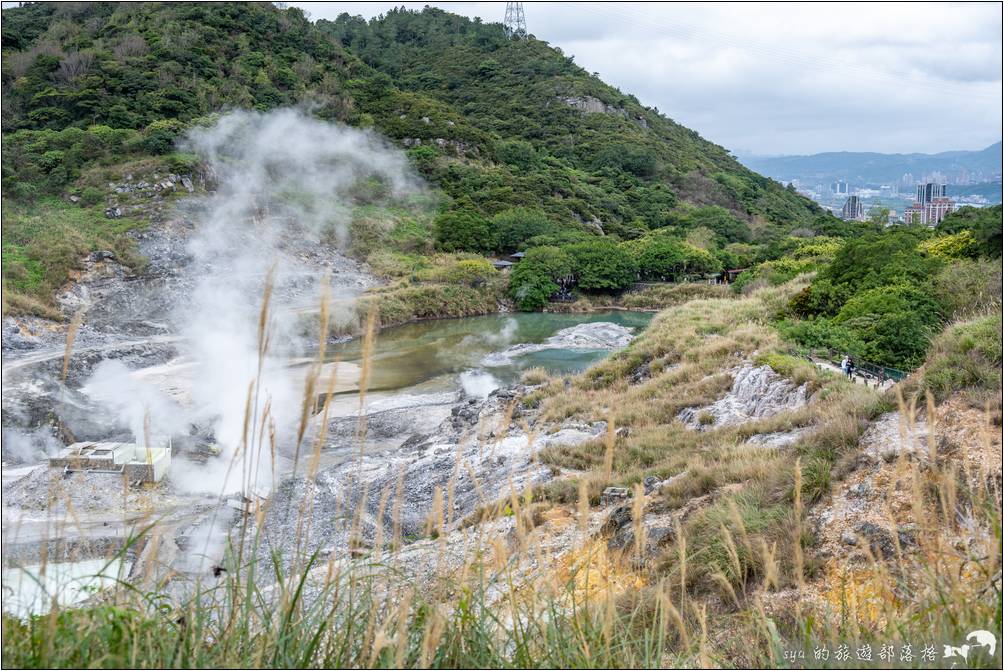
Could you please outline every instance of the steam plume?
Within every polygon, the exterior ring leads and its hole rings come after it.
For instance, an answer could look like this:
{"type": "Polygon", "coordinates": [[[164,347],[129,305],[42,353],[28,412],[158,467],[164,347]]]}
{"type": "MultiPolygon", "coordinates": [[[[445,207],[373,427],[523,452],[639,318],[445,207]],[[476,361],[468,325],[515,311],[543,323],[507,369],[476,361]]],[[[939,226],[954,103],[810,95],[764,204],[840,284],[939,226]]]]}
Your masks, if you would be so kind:
{"type": "Polygon", "coordinates": [[[184,337],[183,354],[193,362],[189,422],[212,427],[221,455],[203,467],[173,469],[172,479],[194,490],[215,491],[254,487],[273,481],[267,447],[257,455],[248,437],[273,432],[279,449],[291,449],[303,397],[303,374],[290,370],[289,359],[308,354],[318,335],[306,336],[295,315],[304,308],[317,307],[323,278],[332,274],[332,299],[343,299],[361,291],[363,282],[340,266],[346,261],[335,250],[346,245],[353,208],[418,192],[422,187],[410,171],[405,155],[371,132],[323,122],[291,108],[267,113],[237,111],[223,116],[213,125],[192,130],[180,148],[203,157],[216,188],[196,210],[194,233],[188,244],[192,290],[178,301],[172,316],[177,329],[184,337]],[[258,322],[268,278],[274,272],[268,317],[260,331],[258,322]],[[260,349],[262,338],[267,339],[267,350],[260,349]]]}

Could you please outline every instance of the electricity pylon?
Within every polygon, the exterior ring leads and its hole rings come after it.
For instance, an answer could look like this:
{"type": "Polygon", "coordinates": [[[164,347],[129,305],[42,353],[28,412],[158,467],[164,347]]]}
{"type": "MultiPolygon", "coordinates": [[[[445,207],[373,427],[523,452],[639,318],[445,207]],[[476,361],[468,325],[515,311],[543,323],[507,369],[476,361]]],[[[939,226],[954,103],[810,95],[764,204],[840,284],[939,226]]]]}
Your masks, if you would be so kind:
{"type": "Polygon", "coordinates": [[[527,40],[527,32],[523,6],[523,2],[507,2],[504,24],[506,33],[510,39],[523,40],[527,40]]]}

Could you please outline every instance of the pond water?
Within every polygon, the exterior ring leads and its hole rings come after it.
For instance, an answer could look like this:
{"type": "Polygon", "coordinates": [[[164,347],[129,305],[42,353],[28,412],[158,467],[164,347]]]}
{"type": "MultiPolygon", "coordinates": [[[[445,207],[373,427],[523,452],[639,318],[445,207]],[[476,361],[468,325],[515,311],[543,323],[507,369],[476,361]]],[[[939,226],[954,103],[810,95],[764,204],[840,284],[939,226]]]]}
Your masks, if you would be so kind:
{"type": "MultiPolygon", "coordinates": [[[[542,343],[561,329],[585,323],[609,322],[634,329],[634,335],[640,333],[653,317],[652,313],[625,311],[606,311],[578,314],[520,313],[417,322],[381,330],[376,337],[371,358],[370,389],[386,391],[414,388],[431,391],[455,388],[459,380],[470,392],[475,393],[515,381],[525,368],[540,367],[555,373],[578,373],[611,353],[609,349],[574,348],[570,349],[553,348],[529,352],[511,358],[501,365],[486,365],[483,359],[490,354],[500,352],[513,345],[542,343]]],[[[331,356],[345,362],[362,363],[362,343],[359,338],[331,348],[331,356]]]]}
{"type": "Polygon", "coordinates": [[[111,587],[130,570],[131,563],[115,559],[97,559],[60,563],[50,563],[43,568],[39,565],[3,569],[2,579],[3,597],[3,611],[21,617],[49,612],[53,596],[61,607],[80,603],[99,590],[111,587]]]}

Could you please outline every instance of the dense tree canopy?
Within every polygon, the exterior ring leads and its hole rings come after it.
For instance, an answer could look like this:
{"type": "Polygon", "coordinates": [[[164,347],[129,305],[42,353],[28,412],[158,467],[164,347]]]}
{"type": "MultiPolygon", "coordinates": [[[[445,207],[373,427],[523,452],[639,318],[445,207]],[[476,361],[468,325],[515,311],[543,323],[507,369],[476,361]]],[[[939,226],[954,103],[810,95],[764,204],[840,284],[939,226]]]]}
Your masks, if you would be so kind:
{"type": "MultiPolygon", "coordinates": [[[[417,169],[450,197],[487,220],[509,210],[534,210],[551,224],[508,225],[495,246],[501,252],[524,247],[531,237],[561,229],[610,234],[627,240],[664,226],[712,229],[718,245],[752,239],[748,221],[761,216],[778,232],[812,224],[822,213],[813,203],[742,167],[725,151],[581,69],[560,51],[537,39],[510,42],[499,24],[467,19],[439,9],[393,10],[369,22],[344,14],[335,21],[311,22],[301,10],[258,3],[34,3],[4,11],[3,45],[5,196],[30,197],[40,192],[62,195],[88,164],[128,155],[167,154],[188,125],[222,110],[237,107],[265,110],[285,105],[306,104],[321,117],[375,128],[409,148],[417,169]],[[71,149],[79,141],[32,134],[78,129],[89,134],[94,125],[106,129],[99,152],[71,149]]],[[[475,235],[470,252],[492,248],[475,235]]],[[[445,246],[459,249],[464,240],[442,241],[445,246]]]]}
{"type": "Polygon", "coordinates": [[[616,291],[626,287],[636,280],[637,267],[629,252],[623,247],[611,241],[601,240],[582,242],[567,246],[565,250],[572,259],[576,277],[579,288],[589,291],[616,291]]]}
{"type": "Polygon", "coordinates": [[[538,310],[544,306],[550,298],[566,285],[572,281],[574,270],[573,261],[569,255],[559,248],[544,246],[530,249],[522,260],[511,272],[509,288],[509,293],[519,309],[526,311],[538,310]]]}
{"type": "MultiPolygon", "coordinates": [[[[365,228],[383,234],[353,249],[408,255],[444,251],[506,254],[527,249],[527,256],[511,273],[510,294],[521,309],[538,309],[560,290],[618,292],[638,280],[674,280],[752,266],[735,285],[738,292],[816,274],[808,287],[790,302],[788,333],[801,343],[841,348],[880,362],[909,366],[919,361],[929,334],[947,318],[985,303],[989,261],[1001,257],[1001,208],[965,208],[947,217],[935,231],[909,226],[886,230],[879,221],[844,223],[782,185],[745,169],[725,150],[578,67],[571,58],[541,40],[509,41],[500,24],[468,19],[439,9],[393,10],[370,21],[344,14],[334,21],[311,22],[301,10],[256,3],[33,3],[3,11],[3,196],[24,214],[34,205],[65,218],[63,230],[86,224],[88,235],[69,251],[54,238],[41,245],[38,222],[12,228],[5,219],[4,274],[6,286],[58,286],[59,272],[41,282],[40,268],[70,268],[72,257],[96,239],[109,248],[130,223],[107,224],[101,210],[106,195],[93,169],[147,161],[180,174],[197,168],[198,157],[177,153],[176,138],[227,108],[269,109],[302,104],[324,119],[375,129],[405,149],[416,171],[431,184],[440,209],[422,221],[395,213],[390,224],[365,228]],[[59,249],[60,261],[45,255],[59,249]]],[[[455,281],[473,285],[494,277],[486,262],[465,257],[455,281]]]]}
{"type": "Polygon", "coordinates": [[[512,253],[520,250],[530,239],[547,234],[553,230],[554,226],[542,211],[523,208],[512,208],[495,215],[491,221],[494,249],[503,253],[512,253]]]}
{"type": "Polygon", "coordinates": [[[1000,258],[1002,254],[1002,205],[997,205],[992,207],[983,208],[965,207],[949,215],[939,223],[937,230],[941,233],[954,234],[969,230],[979,245],[979,254],[991,258],[1000,258]]]}
{"type": "Polygon", "coordinates": [[[788,250],[786,258],[762,263],[737,284],[748,283],[751,277],[765,276],[773,266],[803,264],[803,254],[817,253],[818,259],[833,258],[822,266],[811,285],[794,297],[789,305],[793,315],[803,320],[787,322],[782,328],[789,336],[807,346],[838,349],[870,361],[909,369],[922,363],[931,338],[950,320],[978,313],[999,304],[1001,276],[998,259],[1001,209],[997,207],[978,210],[966,207],[946,218],[936,230],[910,225],[866,232],[841,242],[831,239],[804,242],[788,250]]]}

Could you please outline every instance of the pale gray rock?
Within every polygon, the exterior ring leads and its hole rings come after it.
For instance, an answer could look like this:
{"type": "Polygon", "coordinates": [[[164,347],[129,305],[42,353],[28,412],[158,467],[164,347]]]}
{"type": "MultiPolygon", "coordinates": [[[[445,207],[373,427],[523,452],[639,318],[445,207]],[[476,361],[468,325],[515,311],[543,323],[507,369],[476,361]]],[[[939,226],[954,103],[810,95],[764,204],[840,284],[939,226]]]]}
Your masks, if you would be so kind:
{"type": "Polygon", "coordinates": [[[501,352],[489,354],[482,359],[481,364],[485,366],[501,366],[508,365],[512,359],[529,353],[552,349],[612,350],[626,347],[633,338],[633,328],[625,327],[609,322],[594,322],[580,324],[560,330],[543,343],[515,345],[501,352]]]}
{"type": "Polygon", "coordinates": [[[807,403],[807,385],[797,386],[775,372],[768,366],[757,366],[747,363],[733,371],[733,385],[728,393],[710,406],[686,408],[677,415],[677,419],[692,429],[700,430],[742,424],[750,420],[768,418],[781,412],[798,408],[807,403]],[[700,422],[710,416],[712,421],[700,422]]]}

